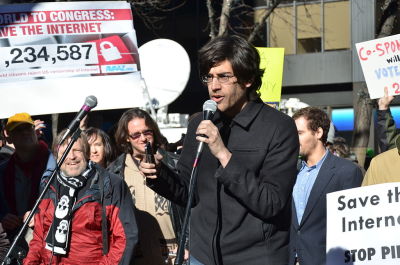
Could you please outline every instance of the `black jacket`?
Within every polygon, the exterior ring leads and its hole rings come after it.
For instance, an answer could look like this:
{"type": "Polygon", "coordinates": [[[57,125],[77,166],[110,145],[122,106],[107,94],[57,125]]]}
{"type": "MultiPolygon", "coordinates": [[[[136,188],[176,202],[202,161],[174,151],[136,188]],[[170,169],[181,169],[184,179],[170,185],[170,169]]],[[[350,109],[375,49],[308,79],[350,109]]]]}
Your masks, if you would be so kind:
{"type": "MultiPolygon", "coordinates": [[[[250,265],[278,265],[287,264],[288,260],[289,227],[290,223],[291,192],[295,179],[299,144],[296,128],[292,118],[266,105],[260,101],[248,103],[242,111],[234,117],[229,127],[230,133],[226,133],[227,147],[233,155],[225,168],[221,167],[218,160],[212,155],[207,145],[205,145],[198,165],[197,188],[194,205],[192,210],[190,231],[191,235],[190,248],[191,254],[204,264],[250,265]]],[[[198,143],[195,137],[196,128],[203,118],[199,115],[190,122],[178,165],[179,176],[165,167],[161,168],[160,176],[154,180],[148,180],[153,186],[154,190],[169,199],[184,206],[187,201],[187,188],[198,143]]],[[[221,129],[225,121],[218,110],[211,121],[220,129],[221,134],[229,129],[221,129]]]]}
{"type": "Polygon", "coordinates": [[[0,261],[4,261],[3,260],[8,250],[10,243],[7,237],[5,230],[3,228],[1,222],[0,224],[0,261]]]}
{"type": "Polygon", "coordinates": [[[377,110],[377,111],[376,134],[378,139],[378,144],[380,148],[380,153],[384,152],[393,148],[396,148],[396,140],[399,132],[396,128],[396,125],[392,115],[390,109],[386,110],[377,110]]]}

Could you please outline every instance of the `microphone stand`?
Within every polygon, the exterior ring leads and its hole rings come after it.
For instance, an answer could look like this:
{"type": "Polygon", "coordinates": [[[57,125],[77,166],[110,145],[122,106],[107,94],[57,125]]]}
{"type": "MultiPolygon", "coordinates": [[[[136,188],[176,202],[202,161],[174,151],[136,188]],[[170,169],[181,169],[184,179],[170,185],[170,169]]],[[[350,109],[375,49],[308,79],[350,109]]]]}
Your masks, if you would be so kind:
{"type": "MultiPolygon", "coordinates": [[[[12,259],[11,261],[10,257],[18,241],[21,237],[23,233],[26,229],[30,221],[34,215],[42,199],[49,188],[61,166],[66,158],[73,145],[79,137],[81,133],[81,131],[78,127],[71,137],[71,141],[69,142],[67,147],[60,159],[57,163],[57,165],[55,169],[52,173],[49,179],[35,203],[27,218],[18,232],[13,241],[4,259],[0,265],[6,265],[11,264],[12,259]]],[[[18,252],[19,256],[23,256],[23,254],[18,252]]],[[[23,257],[17,257],[20,258],[25,258],[23,257]]],[[[20,264],[19,262],[18,260],[18,264],[20,264]]]]}
{"type": "Polygon", "coordinates": [[[143,91],[143,95],[145,96],[148,102],[151,115],[154,120],[157,120],[157,117],[154,106],[151,99],[146,82],[144,78],[142,77],[141,76],[140,85],[143,91]]]}
{"type": "Polygon", "coordinates": [[[181,235],[178,246],[177,255],[175,260],[174,265],[182,265],[182,264],[184,260],[184,252],[186,243],[187,233],[186,233],[188,226],[190,218],[190,214],[193,202],[194,192],[196,184],[197,178],[197,174],[198,164],[201,153],[202,148],[204,143],[200,142],[199,144],[198,151],[195,158],[191,174],[190,179],[188,191],[188,201],[185,209],[185,213],[184,220],[181,231],[181,235]]]}

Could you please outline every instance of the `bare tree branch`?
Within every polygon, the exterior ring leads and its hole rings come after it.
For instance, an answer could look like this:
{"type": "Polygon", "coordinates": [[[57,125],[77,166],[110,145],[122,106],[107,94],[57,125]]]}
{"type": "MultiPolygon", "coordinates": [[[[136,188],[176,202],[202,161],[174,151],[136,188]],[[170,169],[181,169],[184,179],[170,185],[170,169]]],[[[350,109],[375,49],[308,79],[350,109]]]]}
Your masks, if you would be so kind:
{"type": "Polygon", "coordinates": [[[160,29],[162,25],[161,22],[166,19],[166,14],[175,10],[181,7],[186,4],[186,0],[173,1],[171,0],[127,0],[133,7],[134,12],[139,16],[147,28],[153,30],[160,29]]]}
{"type": "Polygon", "coordinates": [[[380,22],[380,27],[379,32],[376,38],[380,38],[390,36],[392,33],[394,24],[398,10],[399,6],[399,1],[397,0],[385,0],[385,2],[383,5],[383,13],[380,22]]]}
{"type": "Polygon", "coordinates": [[[218,36],[224,35],[227,29],[229,18],[230,17],[231,5],[232,0],[223,0],[223,2],[221,14],[220,20],[219,31],[218,36]]]}
{"type": "Polygon", "coordinates": [[[212,6],[212,0],[207,0],[207,6],[208,14],[210,29],[210,35],[211,39],[215,38],[217,33],[217,31],[215,23],[215,12],[213,7],[212,6]]]}
{"type": "Polygon", "coordinates": [[[267,11],[264,15],[260,20],[261,21],[257,22],[256,23],[253,30],[249,36],[248,39],[249,42],[253,42],[257,34],[259,34],[259,32],[265,25],[265,23],[268,18],[275,9],[281,2],[281,0],[275,0],[273,3],[271,8],[267,10],[267,11]]]}
{"type": "MultiPolygon", "coordinates": [[[[353,146],[357,156],[360,165],[364,166],[366,150],[370,133],[370,127],[372,116],[372,110],[373,106],[372,101],[369,96],[367,86],[365,82],[361,82],[353,85],[356,92],[356,103],[354,107],[355,111],[354,127],[353,134],[353,146]]],[[[393,27],[396,15],[399,5],[398,0],[386,0],[382,6],[383,13],[381,19],[379,31],[377,38],[388,36],[392,34],[393,27]]]]}

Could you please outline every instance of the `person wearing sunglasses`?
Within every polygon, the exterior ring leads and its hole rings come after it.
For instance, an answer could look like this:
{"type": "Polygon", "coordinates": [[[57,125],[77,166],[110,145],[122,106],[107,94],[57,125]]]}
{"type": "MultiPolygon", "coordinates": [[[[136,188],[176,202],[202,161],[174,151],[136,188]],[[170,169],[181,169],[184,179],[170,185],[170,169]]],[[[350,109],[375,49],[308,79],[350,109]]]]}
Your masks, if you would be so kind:
{"type": "MultiPolygon", "coordinates": [[[[139,242],[136,247],[134,253],[135,265],[157,265],[172,264],[172,260],[168,258],[168,254],[177,247],[177,237],[180,233],[180,229],[182,210],[163,197],[152,190],[147,184],[146,179],[140,172],[138,167],[140,162],[146,158],[145,146],[149,143],[154,154],[157,150],[162,153],[163,138],[156,123],[147,112],[138,108],[134,108],[126,111],[119,120],[115,136],[117,147],[123,154],[110,164],[108,168],[109,171],[119,175],[125,180],[130,190],[135,204],[137,221],[139,233],[139,242]]],[[[169,167],[173,167],[173,163],[169,163],[169,167]]]]}

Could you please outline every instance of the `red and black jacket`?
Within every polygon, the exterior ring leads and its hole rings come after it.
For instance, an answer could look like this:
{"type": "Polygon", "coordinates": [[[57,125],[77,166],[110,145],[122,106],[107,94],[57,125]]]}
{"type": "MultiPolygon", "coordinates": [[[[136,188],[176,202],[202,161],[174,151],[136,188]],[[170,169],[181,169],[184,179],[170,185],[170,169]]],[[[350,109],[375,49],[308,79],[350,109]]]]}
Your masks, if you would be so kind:
{"type": "MultiPolygon", "coordinates": [[[[57,185],[52,184],[40,204],[38,210],[35,216],[34,236],[30,243],[28,255],[24,261],[24,264],[48,264],[51,259],[53,264],[130,264],[132,257],[133,250],[138,238],[138,234],[134,211],[133,202],[128,188],[125,182],[119,177],[106,171],[100,167],[96,166],[96,173],[77,194],[77,201],[73,209],[73,214],[72,225],[70,231],[70,242],[68,254],[64,256],[52,256],[52,252],[44,248],[46,244],[45,240],[53,219],[55,206],[58,199],[57,189],[57,185]],[[102,209],[105,209],[105,214],[107,221],[108,252],[103,255],[103,241],[104,236],[102,230],[102,209]]],[[[49,176],[44,176],[42,183],[48,181],[49,176]]]]}

